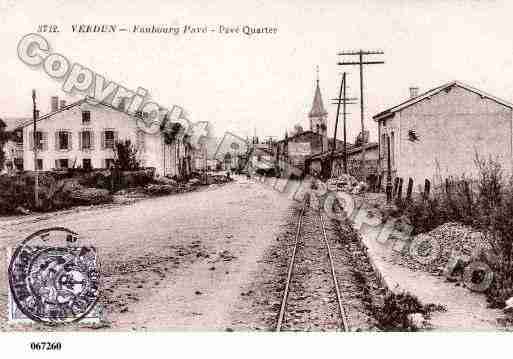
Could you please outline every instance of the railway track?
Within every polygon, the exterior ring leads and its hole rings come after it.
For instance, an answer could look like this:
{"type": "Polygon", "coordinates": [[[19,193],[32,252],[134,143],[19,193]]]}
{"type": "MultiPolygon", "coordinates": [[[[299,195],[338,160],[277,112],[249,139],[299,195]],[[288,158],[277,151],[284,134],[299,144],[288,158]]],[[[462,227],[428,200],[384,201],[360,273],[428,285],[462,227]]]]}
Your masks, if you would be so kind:
{"type": "Polygon", "coordinates": [[[302,317],[303,327],[309,318],[300,313],[307,313],[313,318],[327,318],[320,321],[326,324],[326,328],[310,328],[308,322],[305,329],[323,329],[343,331],[350,331],[346,312],[343,303],[338,281],[331,249],[326,232],[326,228],[322,212],[309,206],[310,201],[306,200],[299,212],[293,247],[289,263],[285,286],[283,293],[276,331],[289,330],[298,330],[301,322],[297,317],[302,317]],[[310,288],[316,288],[314,292],[305,303],[305,297],[303,283],[305,281],[311,283],[310,288]],[[291,292],[295,295],[294,303],[290,303],[291,292]],[[337,315],[333,315],[336,309],[337,315]],[[326,279],[329,275],[331,280],[326,279]]]}

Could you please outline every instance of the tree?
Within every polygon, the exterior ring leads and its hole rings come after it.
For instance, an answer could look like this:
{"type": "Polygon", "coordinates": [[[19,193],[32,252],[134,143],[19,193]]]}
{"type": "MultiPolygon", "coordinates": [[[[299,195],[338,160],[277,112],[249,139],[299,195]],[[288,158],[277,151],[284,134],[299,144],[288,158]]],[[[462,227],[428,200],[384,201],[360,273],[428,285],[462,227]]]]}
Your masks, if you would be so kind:
{"type": "Polygon", "coordinates": [[[139,162],[137,159],[137,149],[132,144],[128,138],[127,140],[116,141],[114,148],[114,152],[116,160],[116,166],[121,170],[129,171],[130,170],[136,170],[140,168],[139,162]]]}
{"type": "Polygon", "coordinates": [[[0,170],[4,169],[5,160],[4,144],[8,141],[9,137],[9,133],[5,130],[6,126],[5,122],[0,119],[0,170]]]}

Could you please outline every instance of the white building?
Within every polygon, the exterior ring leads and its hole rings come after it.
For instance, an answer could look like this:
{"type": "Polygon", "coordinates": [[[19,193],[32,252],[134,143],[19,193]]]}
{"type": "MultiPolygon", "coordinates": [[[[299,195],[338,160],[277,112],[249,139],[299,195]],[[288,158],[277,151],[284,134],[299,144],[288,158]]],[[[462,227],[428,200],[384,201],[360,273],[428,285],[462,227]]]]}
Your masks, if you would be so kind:
{"type": "MultiPolygon", "coordinates": [[[[137,150],[137,157],[142,167],[154,167],[157,174],[162,175],[179,176],[180,170],[186,169],[191,170],[190,147],[184,144],[180,139],[171,145],[166,145],[160,130],[155,135],[141,129],[144,125],[141,118],[121,111],[110,105],[101,103],[91,103],[84,99],[68,105],[61,102],[61,106],[57,108],[58,101],[52,100],[52,112],[39,117],[36,122],[36,135],[38,147],[37,156],[37,170],[49,170],[74,167],[91,168],[109,168],[115,161],[114,145],[117,140],[130,140],[137,150]]],[[[25,170],[34,170],[33,135],[33,120],[25,122],[21,127],[23,131],[23,162],[25,170]]]]}

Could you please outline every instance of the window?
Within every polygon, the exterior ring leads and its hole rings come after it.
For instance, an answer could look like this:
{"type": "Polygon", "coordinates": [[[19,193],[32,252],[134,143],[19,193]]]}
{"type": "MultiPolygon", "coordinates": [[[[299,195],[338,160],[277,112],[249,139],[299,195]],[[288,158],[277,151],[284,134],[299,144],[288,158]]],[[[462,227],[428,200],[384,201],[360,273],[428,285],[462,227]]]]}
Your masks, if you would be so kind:
{"type": "Polygon", "coordinates": [[[84,158],[82,161],[82,165],[83,169],[84,169],[88,170],[92,168],[91,159],[89,158],[84,158]]]}
{"type": "Polygon", "coordinates": [[[115,137],[114,135],[114,131],[110,130],[106,130],[108,131],[104,131],[104,147],[107,148],[114,148],[114,141],[115,137]]]}
{"type": "Polygon", "coordinates": [[[69,163],[68,159],[59,159],[58,164],[60,165],[57,167],[62,168],[67,168],[69,167],[69,163]]]}
{"type": "Polygon", "coordinates": [[[381,143],[381,151],[382,155],[385,159],[386,162],[387,158],[387,138],[385,134],[382,134],[381,143]]]}
{"type": "Polygon", "coordinates": [[[419,140],[419,136],[417,134],[415,130],[411,129],[408,132],[408,137],[409,141],[414,142],[419,140]]]}
{"type": "Polygon", "coordinates": [[[36,167],[37,170],[43,170],[43,160],[41,159],[37,159],[36,164],[37,164],[36,167]]]}
{"type": "Polygon", "coordinates": [[[105,166],[106,168],[110,168],[114,167],[114,159],[110,158],[106,158],[108,159],[105,159],[105,166]]]}
{"type": "Polygon", "coordinates": [[[36,131],[35,136],[35,141],[37,150],[42,150],[43,148],[43,133],[40,131],[36,131]]]}
{"type": "Polygon", "coordinates": [[[392,167],[395,165],[395,135],[393,131],[391,134],[390,143],[391,141],[390,150],[391,163],[392,167]]]}
{"type": "Polygon", "coordinates": [[[55,144],[56,150],[68,150],[72,149],[72,143],[71,132],[65,130],[61,130],[56,132],[55,137],[55,144]]]}
{"type": "Polygon", "coordinates": [[[91,131],[85,131],[81,132],[81,149],[83,150],[87,150],[92,149],[92,135],[91,131]]]}
{"type": "Polygon", "coordinates": [[[85,110],[87,111],[82,111],[82,124],[89,124],[91,119],[91,115],[90,111],[89,111],[85,110]]]}
{"type": "Polygon", "coordinates": [[[65,132],[59,132],[59,148],[60,150],[64,150],[68,149],[68,134],[65,132]]]}

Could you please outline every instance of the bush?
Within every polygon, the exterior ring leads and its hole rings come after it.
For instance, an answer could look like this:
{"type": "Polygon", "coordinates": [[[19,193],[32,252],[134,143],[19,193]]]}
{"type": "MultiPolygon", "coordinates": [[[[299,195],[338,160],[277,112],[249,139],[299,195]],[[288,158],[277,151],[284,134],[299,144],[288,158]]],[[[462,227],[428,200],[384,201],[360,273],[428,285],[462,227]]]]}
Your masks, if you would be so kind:
{"type": "Polygon", "coordinates": [[[512,178],[506,182],[503,178],[502,170],[499,164],[493,161],[479,161],[479,193],[478,202],[480,210],[477,224],[496,257],[496,260],[488,263],[494,274],[494,280],[491,287],[488,292],[490,302],[495,306],[503,306],[505,301],[513,295],[513,185],[512,178]]]}
{"type": "Polygon", "coordinates": [[[107,190],[83,187],[77,179],[71,179],[67,178],[58,180],[55,179],[53,173],[39,173],[39,207],[36,208],[34,194],[35,174],[28,172],[21,175],[15,176],[0,176],[0,214],[6,215],[16,213],[23,209],[27,210],[48,211],[63,209],[76,205],[86,205],[112,202],[112,196],[109,195],[107,190]]]}
{"type": "Polygon", "coordinates": [[[178,191],[178,187],[174,185],[162,184],[151,184],[145,187],[145,192],[149,195],[154,196],[167,195],[175,193],[179,192],[178,191]]]}
{"type": "Polygon", "coordinates": [[[442,311],[446,309],[439,305],[432,304],[422,305],[416,296],[414,296],[407,292],[403,292],[398,294],[393,293],[389,293],[385,296],[383,305],[374,307],[374,311],[375,315],[381,329],[387,331],[415,331],[418,329],[411,319],[410,314],[421,313],[427,320],[433,311],[442,311]]]}
{"type": "Polygon", "coordinates": [[[495,257],[493,260],[487,259],[487,263],[494,273],[494,280],[491,287],[487,292],[490,302],[496,306],[504,306],[504,301],[513,295],[513,176],[509,180],[505,179],[500,163],[491,159],[483,160],[476,156],[476,166],[478,170],[478,175],[475,182],[464,178],[456,182],[445,181],[445,188],[439,188],[432,199],[416,198],[400,207],[403,213],[414,227],[413,235],[427,232],[447,222],[457,222],[472,226],[483,234],[485,240],[492,250],[495,257]]]}

